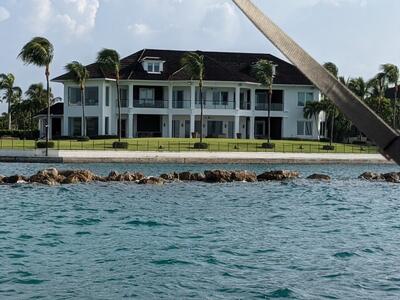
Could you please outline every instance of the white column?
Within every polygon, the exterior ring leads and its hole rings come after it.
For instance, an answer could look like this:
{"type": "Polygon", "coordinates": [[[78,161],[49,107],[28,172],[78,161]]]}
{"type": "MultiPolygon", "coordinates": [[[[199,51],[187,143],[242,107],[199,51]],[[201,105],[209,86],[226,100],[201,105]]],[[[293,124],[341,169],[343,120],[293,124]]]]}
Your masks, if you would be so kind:
{"type": "Polygon", "coordinates": [[[251,117],[250,118],[250,124],[249,135],[250,139],[254,139],[255,123],[255,117],[253,116],[251,117]]]}
{"type": "Polygon", "coordinates": [[[234,124],[234,138],[237,138],[237,134],[240,133],[240,118],[237,114],[235,117],[234,124]]]}
{"type": "Polygon", "coordinates": [[[137,115],[133,115],[133,137],[136,138],[137,136],[137,115]]]}
{"type": "Polygon", "coordinates": [[[171,138],[172,138],[172,126],[173,116],[174,115],[170,114],[168,116],[168,137],[171,138]]]}
{"type": "Polygon", "coordinates": [[[240,90],[241,90],[239,86],[237,86],[235,92],[235,109],[238,111],[240,108],[240,90]]]}
{"type": "Polygon", "coordinates": [[[49,138],[51,141],[52,137],[52,123],[53,119],[54,118],[50,117],[50,124],[48,124],[49,128],[49,138]]]}
{"type": "Polygon", "coordinates": [[[195,132],[195,115],[192,113],[190,116],[190,135],[195,132]]]}
{"type": "MultiPolygon", "coordinates": [[[[63,130],[62,134],[63,136],[67,136],[69,135],[68,120],[68,115],[64,113],[63,120],[63,128],[62,128],[63,130]]],[[[42,128],[42,123],[40,123],[40,127],[38,128],[42,128]]],[[[65,107],[64,110],[65,112],[65,107]]]]}
{"type": "Polygon", "coordinates": [[[251,109],[254,113],[255,109],[255,100],[256,96],[255,92],[255,88],[251,88],[250,99],[251,105],[251,109]]]}
{"type": "Polygon", "coordinates": [[[134,88],[133,84],[130,84],[128,87],[128,108],[133,108],[133,88],[134,88]]]}
{"type": "Polygon", "coordinates": [[[191,94],[190,98],[191,102],[191,109],[195,109],[196,108],[195,105],[196,91],[196,87],[194,83],[192,83],[191,88],[191,94]]]}
{"type": "Polygon", "coordinates": [[[128,123],[128,138],[133,138],[133,114],[128,114],[128,121],[127,119],[128,123]]]}
{"type": "Polygon", "coordinates": [[[173,104],[172,106],[173,102],[172,103],[173,96],[173,86],[171,83],[168,87],[168,107],[170,110],[173,108],[173,104]]]}

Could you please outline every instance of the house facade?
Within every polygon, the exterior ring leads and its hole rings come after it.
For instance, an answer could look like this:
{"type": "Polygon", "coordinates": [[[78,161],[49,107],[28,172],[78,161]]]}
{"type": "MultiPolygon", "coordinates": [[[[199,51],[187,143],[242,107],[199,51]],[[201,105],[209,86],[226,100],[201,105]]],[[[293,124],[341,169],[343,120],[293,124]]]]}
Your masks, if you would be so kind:
{"type": "MultiPolygon", "coordinates": [[[[296,67],[276,57],[266,54],[209,52],[198,52],[204,56],[205,72],[203,95],[204,112],[203,133],[205,137],[254,139],[252,138],[266,138],[267,132],[268,91],[252,77],[251,66],[261,59],[267,59],[276,65],[276,76],[274,80],[271,110],[271,138],[276,139],[290,138],[319,139],[319,119],[304,119],[303,108],[308,101],[320,101],[320,92],[296,67]]],[[[144,49],[121,60],[120,92],[122,111],[122,136],[128,138],[153,137],[165,137],[188,138],[200,134],[200,93],[198,81],[192,79],[181,66],[180,61],[186,51],[155,50],[144,49]]],[[[85,106],[87,136],[99,136],[118,135],[118,117],[117,92],[114,75],[107,73],[96,64],[87,66],[91,76],[86,85],[85,106]]],[[[53,117],[50,127],[50,131],[54,138],[56,133],[52,126],[57,123],[57,133],[61,132],[61,136],[81,136],[81,120],[82,110],[79,86],[72,80],[71,74],[67,73],[52,80],[64,84],[64,96],[63,113],[53,117]]],[[[41,128],[44,133],[44,119],[41,115],[41,128]]]]}

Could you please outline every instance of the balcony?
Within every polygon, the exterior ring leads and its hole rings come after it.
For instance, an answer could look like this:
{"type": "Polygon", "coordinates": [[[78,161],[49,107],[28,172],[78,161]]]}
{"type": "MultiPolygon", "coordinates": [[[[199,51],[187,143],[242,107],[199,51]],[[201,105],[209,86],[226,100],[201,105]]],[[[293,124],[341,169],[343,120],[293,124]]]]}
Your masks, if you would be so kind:
{"type": "Polygon", "coordinates": [[[190,109],[191,107],[191,100],[173,100],[172,105],[173,108],[176,109],[190,109]]]}
{"type": "Polygon", "coordinates": [[[147,99],[143,99],[141,100],[133,100],[133,107],[138,108],[168,108],[168,101],[164,100],[157,100],[147,99]]]}
{"type": "Polygon", "coordinates": [[[251,110],[251,105],[250,101],[241,101],[240,104],[240,110],[251,110]]]}
{"type": "MultiPolygon", "coordinates": [[[[235,101],[222,101],[204,100],[203,103],[204,106],[202,107],[205,109],[235,109],[235,101]]],[[[196,100],[196,108],[201,108],[201,104],[200,101],[196,100]]]]}
{"type": "MultiPolygon", "coordinates": [[[[271,111],[276,111],[280,112],[284,111],[284,107],[283,103],[271,103],[271,111]]],[[[266,103],[256,103],[255,108],[256,111],[268,111],[268,104],[266,103]]]]}

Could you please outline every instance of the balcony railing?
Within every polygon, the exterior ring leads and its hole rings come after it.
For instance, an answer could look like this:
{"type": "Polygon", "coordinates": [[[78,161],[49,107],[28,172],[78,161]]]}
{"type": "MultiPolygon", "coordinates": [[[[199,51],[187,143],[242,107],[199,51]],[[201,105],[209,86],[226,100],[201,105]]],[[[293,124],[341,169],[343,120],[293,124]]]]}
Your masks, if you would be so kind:
{"type": "MultiPolygon", "coordinates": [[[[282,103],[272,103],[271,106],[271,111],[283,111],[284,109],[284,107],[282,103]]],[[[267,111],[268,109],[268,104],[266,103],[256,103],[255,108],[255,110],[260,111],[267,111]]]]}
{"type": "Polygon", "coordinates": [[[240,105],[240,109],[243,110],[251,110],[251,103],[246,101],[247,102],[241,102],[240,105]]]}
{"type": "Polygon", "coordinates": [[[190,109],[191,107],[191,100],[173,100],[172,107],[175,109],[190,109]]]}
{"type": "MultiPolygon", "coordinates": [[[[223,101],[219,102],[219,101],[208,100],[204,100],[203,103],[203,108],[206,109],[235,109],[235,101],[223,101]]],[[[196,101],[196,108],[200,108],[201,106],[201,105],[200,101],[196,101]]]]}
{"type": "Polygon", "coordinates": [[[134,100],[133,103],[133,107],[140,108],[168,108],[168,101],[164,100],[153,100],[147,99],[145,100],[134,100]]]}

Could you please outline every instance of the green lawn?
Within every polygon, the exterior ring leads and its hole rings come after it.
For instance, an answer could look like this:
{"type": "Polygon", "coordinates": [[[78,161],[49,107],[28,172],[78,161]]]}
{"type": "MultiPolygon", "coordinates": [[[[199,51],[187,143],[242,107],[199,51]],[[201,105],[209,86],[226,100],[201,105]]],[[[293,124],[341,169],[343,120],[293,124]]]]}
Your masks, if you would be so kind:
{"type": "MultiPolygon", "coordinates": [[[[275,145],[275,149],[265,149],[261,148],[261,144],[266,141],[262,140],[246,140],[224,139],[204,139],[205,142],[209,144],[209,149],[205,151],[232,152],[286,152],[291,153],[295,152],[306,153],[378,153],[377,148],[373,146],[363,146],[344,144],[334,144],[336,150],[332,151],[326,151],[321,148],[328,143],[305,141],[294,141],[288,140],[272,141],[275,145]]],[[[148,138],[143,139],[123,139],[123,141],[128,142],[130,151],[203,151],[205,150],[194,150],[192,145],[200,140],[196,139],[186,139],[148,138]]],[[[74,140],[65,140],[63,141],[55,141],[55,148],[62,150],[112,150],[112,143],[116,140],[93,140],[86,142],[78,142],[74,140]]],[[[35,149],[36,141],[28,140],[0,140],[0,149],[35,149]]]]}

